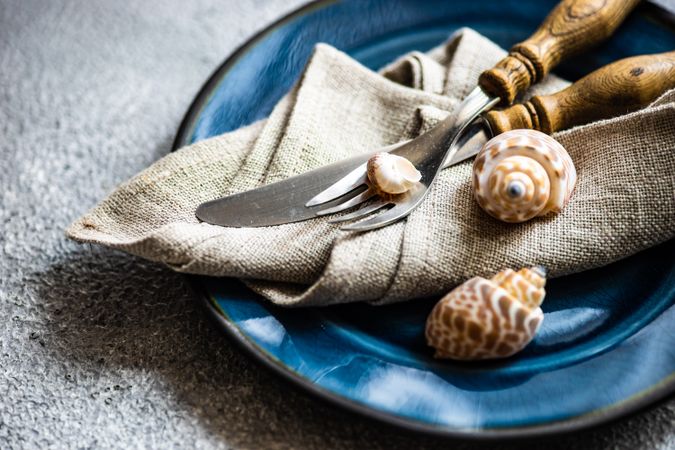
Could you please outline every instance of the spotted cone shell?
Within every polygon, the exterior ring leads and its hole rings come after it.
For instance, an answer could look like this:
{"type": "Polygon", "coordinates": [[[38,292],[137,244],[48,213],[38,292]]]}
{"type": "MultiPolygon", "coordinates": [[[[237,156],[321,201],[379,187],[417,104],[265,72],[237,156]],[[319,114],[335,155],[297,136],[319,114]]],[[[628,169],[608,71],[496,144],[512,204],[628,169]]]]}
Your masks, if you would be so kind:
{"type": "Polygon", "coordinates": [[[511,356],[521,350],[533,339],[543,320],[543,313],[540,307],[545,295],[545,270],[539,266],[516,271],[508,269],[498,273],[490,279],[474,277],[450,292],[437,303],[427,319],[425,335],[428,345],[436,348],[435,357],[462,360],[475,360],[501,358],[511,356]]]}
{"type": "Polygon", "coordinates": [[[568,153],[558,141],[543,133],[535,130],[519,129],[502,133],[486,143],[476,157],[473,167],[473,187],[476,200],[485,211],[497,219],[507,222],[523,222],[551,212],[560,212],[569,200],[574,188],[577,177],[574,165],[568,153]]]}

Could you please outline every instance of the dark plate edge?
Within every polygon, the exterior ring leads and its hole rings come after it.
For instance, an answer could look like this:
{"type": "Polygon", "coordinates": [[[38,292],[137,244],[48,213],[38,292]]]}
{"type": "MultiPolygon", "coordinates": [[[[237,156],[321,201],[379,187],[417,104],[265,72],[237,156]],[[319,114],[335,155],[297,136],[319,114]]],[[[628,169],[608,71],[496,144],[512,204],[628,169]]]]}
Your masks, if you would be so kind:
{"type": "MultiPolygon", "coordinates": [[[[299,376],[250,341],[218,307],[212,297],[199,282],[199,276],[186,276],[192,289],[197,293],[204,308],[211,319],[237,347],[260,365],[277,374],[285,381],[322,401],[356,413],[366,418],[411,432],[457,440],[494,441],[502,439],[525,440],[563,435],[573,432],[588,431],[592,428],[605,428],[659,405],[675,397],[675,374],[668,377],[653,387],[636,394],[613,406],[570,419],[537,426],[505,429],[491,429],[456,431],[430,425],[411,419],[407,419],[364,406],[319,387],[299,376]]],[[[179,126],[171,148],[172,152],[186,144],[189,139],[190,125],[209,98],[209,93],[222,77],[237,60],[263,37],[285,23],[314,9],[324,7],[336,2],[336,0],[313,0],[299,8],[292,11],[256,33],[243,43],[218,66],[202,86],[188,108],[179,126]]],[[[643,4],[639,11],[665,24],[674,30],[674,14],[654,4],[643,4]]]]}
{"type": "Polygon", "coordinates": [[[339,0],[313,0],[308,3],[290,12],[274,22],[255,33],[252,37],[248,38],[227,57],[222,64],[215,69],[204,84],[200,88],[197,94],[189,106],[179,126],[171,148],[172,152],[185,145],[189,140],[189,132],[192,132],[190,125],[204,105],[208,102],[209,98],[208,94],[232,65],[234,65],[247,50],[258,42],[263,37],[271,32],[278,27],[298,16],[302,15],[314,9],[322,8],[330,4],[337,2],[339,0]]]}
{"type": "Polygon", "coordinates": [[[550,438],[576,432],[587,432],[598,427],[603,429],[664,403],[675,396],[675,373],[655,385],[636,394],[613,406],[601,409],[573,418],[530,427],[514,427],[506,429],[451,430],[442,426],[435,426],[419,421],[376,410],[340,396],[316,385],[300,376],[248,339],[223,311],[218,307],[214,298],[208,293],[200,282],[199,276],[189,276],[188,281],[197,295],[208,316],[241,351],[253,359],[257,364],[278,375],[286,382],[296,387],[325,403],[336,405],[372,420],[410,432],[455,440],[490,442],[507,439],[515,441],[533,440],[539,438],[550,438]]]}
{"type": "MultiPolygon", "coordinates": [[[[224,73],[251,47],[263,37],[278,27],[298,16],[302,15],[314,9],[325,7],[340,0],[312,0],[299,8],[292,11],[257,32],[251,37],[246,40],[229,55],[220,66],[216,68],[200,88],[197,94],[190,104],[179,126],[171,148],[172,152],[186,144],[189,138],[190,125],[209,98],[208,92],[218,83],[224,73]]],[[[675,32],[675,13],[668,10],[657,4],[644,2],[633,12],[643,14],[652,20],[660,22],[675,32]]]]}

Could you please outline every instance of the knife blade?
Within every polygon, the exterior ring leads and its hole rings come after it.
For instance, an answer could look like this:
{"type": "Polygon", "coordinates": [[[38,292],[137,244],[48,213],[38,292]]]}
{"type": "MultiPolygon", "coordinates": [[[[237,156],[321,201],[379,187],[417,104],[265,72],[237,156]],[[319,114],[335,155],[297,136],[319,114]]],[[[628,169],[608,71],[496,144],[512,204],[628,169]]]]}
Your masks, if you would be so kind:
{"type": "MultiPolygon", "coordinates": [[[[646,106],[667,90],[675,88],[675,51],[660,54],[637,56],[617,61],[595,71],[561,91],[547,96],[536,96],[526,102],[498,111],[490,111],[469,125],[457,142],[458,151],[445,161],[443,168],[462,162],[474,156],[491,136],[511,129],[522,128],[536,129],[549,134],[593,121],[615,117],[646,106]]],[[[196,213],[199,220],[216,225],[235,227],[263,227],[300,221],[315,218],[315,209],[304,207],[308,200],[366,162],[375,152],[367,152],[281,181],[205,203],[199,206],[196,213]]],[[[377,150],[396,152],[402,142],[377,150]]],[[[328,207],[341,202],[342,197],[324,205],[328,207]]],[[[360,173],[365,174],[365,167],[360,173]]]]}
{"type": "MultiPolygon", "coordinates": [[[[314,210],[304,206],[311,198],[337,181],[347,173],[364,164],[376,153],[384,151],[394,151],[402,142],[371,152],[367,152],[314,170],[254,189],[235,194],[201,204],[197,209],[196,215],[199,220],[211,224],[229,227],[263,227],[295,222],[316,218],[314,210]]],[[[459,149],[450,160],[444,164],[444,168],[464,161],[474,156],[487,140],[486,129],[483,120],[477,120],[467,129],[458,142],[459,149]]],[[[336,199],[334,203],[339,203],[341,199],[336,199]]]]}
{"type": "MultiPolygon", "coordinates": [[[[609,0],[602,4],[595,4],[588,0],[563,0],[547,17],[535,33],[527,40],[513,47],[508,55],[491,69],[482,73],[479,79],[479,87],[475,88],[478,107],[473,116],[495,105],[498,99],[507,105],[512,104],[516,95],[540,80],[562,59],[600,42],[609,36],[640,0],[609,0]],[[556,51],[546,52],[550,48],[556,48],[556,51]]],[[[213,224],[236,227],[254,227],[275,225],[314,218],[314,211],[304,206],[319,192],[323,191],[345,175],[366,162],[375,152],[357,156],[308,173],[250,191],[201,204],[195,213],[200,220],[213,224]]],[[[450,150],[450,164],[461,159],[463,154],[475,153],[480,146],[470,147],[464,152],[450,150]]],[[[486,138],[477,133],[464,133],[464,136],[486,138]]],[[[400,151],[405,152],[405,145],[401,145],[400,151]]],[[[333,205],[324,203],[325,208],[333,205]]],[[[342,197],[333,201],[339,203],[342,197]]]]}

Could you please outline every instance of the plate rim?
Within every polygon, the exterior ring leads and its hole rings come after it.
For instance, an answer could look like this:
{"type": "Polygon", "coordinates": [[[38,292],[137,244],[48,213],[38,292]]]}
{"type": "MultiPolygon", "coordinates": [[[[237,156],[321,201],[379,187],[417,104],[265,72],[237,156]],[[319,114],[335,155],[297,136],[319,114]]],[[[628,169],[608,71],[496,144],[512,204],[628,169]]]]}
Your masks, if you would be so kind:
{"type": "MultiPolygon", "coordinates": [[[[285,381],[314,398],[357,414],[362,417],[404,430],[425,435],[450,439],[493,442],[500,439],[523,440],[564,435],[577,431],[604,428],[653,408],[675,397],[675,372],[655,384],[615,404],[571,418],[551,422],[541,425],[485,429],[451,429],[396,415],[356,402],[319,386],[299,375],[272,355],[252,342],[218,305],[216,300],[205,288],[198,275],[185,275],[192,289],[198,294],[200,302],[212,321],[241,352],[285,381]]],[[[187,144],[199,114],[208,101],[213,88],[219,83],[232,66],[262,39],[282,25],[314,10],[324,8],[341,0],[311,0],[277,19],[253,34],[228,55],[204,82],[188,107],[179,125],[171,147],[172,152],[187,144]]],[[[654,13],[655,4],[642,5],[640,13],[650,16],[654,13]]],[[[239,280],[227,278],[235,283],[239,280]]],[[[669,19],[667,25],[674,25],[669,19]]]]}
{"type": "MultiPolygon", "coordinates": [[[[631,396],[618,403],[571,418],[551,422],[541,425],[484,429],[451,429],[441,426],[436,426],[410,418],[399,416],[364,405],[334,393],[315,384],[295,372],[272,355],[251,341],[218,305],[213,295],[208,292],[200,281],[201,276],[191,275],[187,277],[191,288],[199,294],[199,301],[211,320],[222,330],[230,342],[259,365],[278,375],[285,381],[311,396],[324,402],[358,414],[362,417],[405,430],[430,436],[464,441],[491,442],[506,439],[514,441],[521,441],[565,435],[575,432],[602,428],[628,419],[640,413],[653,408],[675,397],[675,371],[658,383],[631,396]]],[[[232,278],[225,278],[234,282],[241,282],[232,278]]]]}

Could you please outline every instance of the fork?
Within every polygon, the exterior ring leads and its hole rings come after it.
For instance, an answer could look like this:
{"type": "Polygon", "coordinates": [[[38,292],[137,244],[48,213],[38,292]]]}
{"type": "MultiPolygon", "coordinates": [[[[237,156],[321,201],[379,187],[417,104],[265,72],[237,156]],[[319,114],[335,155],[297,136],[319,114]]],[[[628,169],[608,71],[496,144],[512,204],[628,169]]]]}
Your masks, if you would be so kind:
{"type": "MultiPolygon", "coordinates": [[[[429,131],[413,139],[383,150],[407,158],[423,174],[420,182],[412,189],[403,194],[388,198],[379,198],[355,211],[331,220],[335,223],[358,220],[377,212],[381,213],[363,221],[342,226],[342,230],[357,231],[367,231],[386,226],[407,216],[422,202],[441,170],[444,162],[449,162],[459,149],[458,143],[464,130],[482,113],[490,109],[500,102],[505,105],[512,104],[516,96],[541,79],[564,58],[587,49],[609,37],[633,8],[637,5],[638,0],[611,0],[599,3],[592,0],[562,0],[530,38],[512,48],[509,54],[491,69],[482,73],[479,79],[479,84],[458,107],[458,112],[445,119],[429,131]]],[[[377,193],[367,184],[366,167],[364,163],[311,199],[305,206],[314,207],[342,198],[342,203],[316,212],[317,217],[333,214],[361,205],[374,197],[377,193]]]]}
{"type": "MultiPolygon", "coordinates": [[[[459,141],[459,136],[469,136],[471,133],[462,133],[483,111],[499,102],[499,98],[488,98],[482,90],[477,86],[459,107],[456,115],[449,116],[429,131],[412,140],[397,144],[389,153],[408,158],[422,174],[420,181],[410,190],[394,197],[380,198],[358,210],[331,220],[328,222],[337,223],[356,220],[394,205],[383,213],[365,221],[344,226],[342,230],[365,231],[386,226],[406,216],[421,203],[436,179],[437,175],[444,166],[445,161],[449,162],[462,145],[459,141]]],[[[317,216],[323,216],[337,213],[352,208],[369,200],[378,194],[367,183],[366,164],[362,164],[337,182],[311,199],[305,206],[310,207],[317,206],[352,193],[344,202],[332,207],[317,211],[317,216]]]]}

